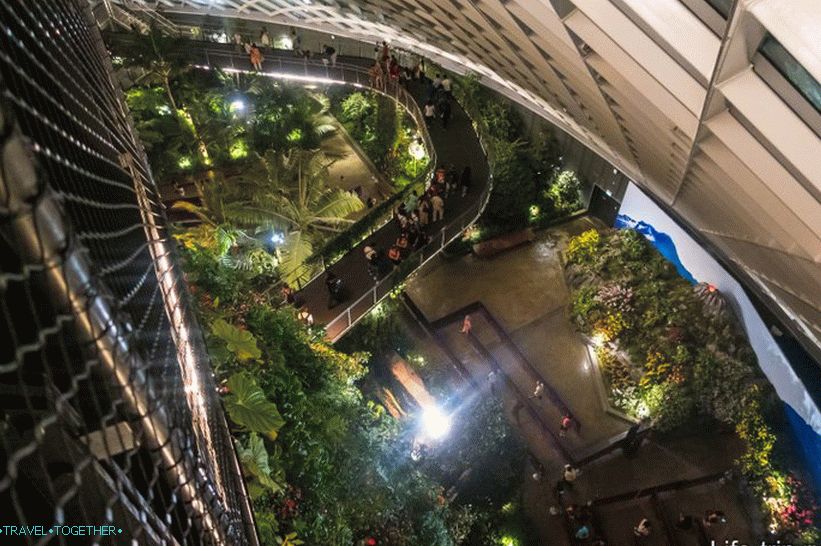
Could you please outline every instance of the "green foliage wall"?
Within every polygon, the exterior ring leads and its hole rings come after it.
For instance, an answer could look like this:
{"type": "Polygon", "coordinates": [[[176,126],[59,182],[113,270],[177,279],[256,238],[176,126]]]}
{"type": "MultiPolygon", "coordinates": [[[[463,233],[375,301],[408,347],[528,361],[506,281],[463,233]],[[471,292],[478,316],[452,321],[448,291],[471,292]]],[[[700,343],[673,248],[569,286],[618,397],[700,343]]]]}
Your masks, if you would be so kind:
{"type": "MultiPolygon", "coordinates": [[[[208,347],[236,443],[264,546],[280,545],[288,535],[307,544],[350,545],[371,537],[383,544],[406,546],[428,545],[491,544],[500,524],[499,505],[515,495],[515,479],[521,476],[522,446],[506,424],[502,411],[487,401],[475,412],[464,411],[461,436],[438,453],[418,462],[410,457],[417,426],[413,418],[398,423],[380,407],[365,399],[356,384],[366,371],[367,354],[345,354],[324,343],[322,331],[308,328],[295,319],[292,308],[278,309],[273,294],[252,276],[235,275],[213,246],[189,245],[184,248],[185,269],[207,337],[208,347]],[[453,504],[444,499],[444,491],[468,465],[478,469],[469,483],[463,484],[465,502],[453,504]]],[[[386,337],[400,337],[388,307],[381,316],[379,331],[386,337]]],[[[385,346],[373,338],[367,348],[378,350],[385,346]]]]}
{"type": "Polygon", "coordinates": [[[475,77],[457,78],[454,93],[474,123],[487,151],[493,177],[493,188],[488,205],[480,221],[485,237],[529,226],[539,227],[547,225],[559,218],[577,211],[581,208],[580,182],[573,171],[561,171],[561,152],[555,139],[550,134],[542,133],[526,139],[522,121],[509,102],[481,86],[475,77]]]}
{"type": "Polygon", "coordinates": [[[819,537],[813,524],[814,502],[797,477],[786,469],[787,459],[778,453],[788,451],[775,435],[783,406],[770,404],[776,394],[759,369],[753,352],[730,311],[706,307],[689,283],[678,275],[674,267],[635,230],[624,229],[601,232],[591,229],[570,240],[566,250],[567,274],[572,286],[572,316],[582,331],[599,343],[596,352],[600,366],[609,380],[612,400],[624,410],[638,417],[651,416],[655,428],[664,431],[673,430],[703,415],[733,427],[747,447],[738,464],[752,491],[759,499],[773,533],[793,543],[812,544],[819,537]]]}

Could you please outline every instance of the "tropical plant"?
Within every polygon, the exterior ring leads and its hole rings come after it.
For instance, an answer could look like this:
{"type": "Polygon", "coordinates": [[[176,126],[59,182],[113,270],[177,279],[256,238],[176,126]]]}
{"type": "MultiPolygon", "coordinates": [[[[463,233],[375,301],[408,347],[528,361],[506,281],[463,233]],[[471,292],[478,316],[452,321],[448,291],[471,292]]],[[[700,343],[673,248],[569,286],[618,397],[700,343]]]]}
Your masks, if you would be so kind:
{"type": "Polygon", "coordinates": [[[276,494],[284,489],[284,470],[278,465],[275,472],[271,467],[270,461],[271,457],[266,449],[262,438],[257,433],[250,433],[247,443],[239,445],[237,451],[240,462],[246,475],[250,478],[247,482],[248,491],[252,499],[257,499],[267,492],[276,494]]]}
{"type": "Polygon", "coordinates": [[[191,68],[188,58],[188,41],[185,37],[171,36],[166,34],[157,28],[153,27],[146,33],[132,32],[128,45],[117,51],[126,61],[126,65],[141,72],[135,79],[135,83],[139,85],[152,84],[160,84],[165,92],[172,109],[175,113],[180,109],[172,88],[172,81],[174,77],[183,73],[191,68]]]}
{"type": "Polygon", "coordinates": [[[581,207],[581,197],[580,190],[581,184],[575,172],[570,170],[565,170],[558,173],[551,182],[549,187],[548,194],[552,197],[554,205],[558,210],[568,213],[578,211],[581,207]]]}
{"type": "Polygon", "coordinates": [[[261,356],[261,352],[257,345],[256,338],[249,331],[233,326],[222,319],[218,319],[211,324],[211,330],[214,335],[224,341],[228,350],[235,355],[240,362],[245,362],[251,360],[258,360],[261,356]]]}
{"type": "Polygon", "coordinates": [[[275,404],[267,400],[265,394],[257,384],[253,376],[247,372],[239,372],[231,376],[227,382],[228,394],[224,400],[226,411],[233,422],[248,431],[262,433],[274,441],[284,421],[275,404]]]}
{"type": "Polygon", "coordinates": [[[203,186],[203,206],[186,201],[176,202],[173,207],[187,211],[202,221],[214,226],[233,225],[259,233],[279,232],[284,234],[284,241],[279,248],[279,267],[285,282],[295,282],[310,276],[311,270],[303,265],[312,255],[317,244],[330,234],[340,232],[353,223],[349,215],[363,208],[363,203],[353,194],[327,186],[327,170],[331,163],[321,152],[291,149],[286,155],[270,150],[259,158],[259,168],[235,177],[229,183],[219,179],[203,186]]]}
{"type": "Polygon", "coordinates": [[[243,195],[248,196],[233,203],[235,207],[231,213],[231,220],[241,226],[254,227],[259,231],[277,230],[285,234],[284,243],[279,247],[281,276],[289,283],[309,277],[310,270],[302,266],[312,255],[317,244],[330,234],[340,232],[354,222],[347,217],[365,206],[354,194],[327,186],[328,169],[330,162],[322,153],[298,150],[292,150],[285,154],[269,151],[261,159],[265,175],[246,178],[240,182],[243,195]]]}
{"type": "Polygon", "coordinates": [[[586,231],[570,240],[565,251],[565,255],[569,263],[585,266],[589,266],[598,256],[598,252],[601,239],[599,232],[594,229],[586,231]]]}
{"type": "Polygon", "coordinates": [[[482,222],[487,222],[505,227],[509,229],[526,225],[528,220],[530,206],[536,193],[536,185],[527,163],[527,149],[524,143],[520,141],[499,140],[494,147],[493,171],[494,177],[494,190],[486,207],[482,222]]]}
{"type": "Polygon", "coordinates": [[[297,533],[293,532],[288,534],[283,537],[276,537],[280,542],[280,546],[300,546],[304,544],[304,542],[297,538],[297,533]]]}
{"type": "Polygon", "coordinates": [[[781,444],[768,420],[767,400],[774,396],[773,389],[761,381],[753,352],[730,316],[708,310],[689,284],[676,274],[675,269],[637,232],[630,230],[596,232],[592,230],[570,239],[566,252],[570,274],[577,268],[586,271],[586,284],[575,283],[573,291],[573,311],[581,328],[589,335],[597,334],[606,341],[614,341],[630,358],[630,369],[606,347],[597,348],[598,359],[609,376],[612,402],[634,416],[650,416],[658,430],[672,430],[682,425],[697,412],[734,426],[746,449],[738,461],[743,477],[760,500],[773,534],[799,544],[802,537],[818,536],[809,519],[811,501],[799,501],[798,482],[790,479],[784,461],[778,461],[776,447],[781,444]],[[614,312],[614,307],[622,308],[622,301],[629,301],[631,313],[614,312]],[[639,374],[643,377],[637,386],[631,377],[639,374]],[[602,307],[609,312],[604,317],[602,307]]]}

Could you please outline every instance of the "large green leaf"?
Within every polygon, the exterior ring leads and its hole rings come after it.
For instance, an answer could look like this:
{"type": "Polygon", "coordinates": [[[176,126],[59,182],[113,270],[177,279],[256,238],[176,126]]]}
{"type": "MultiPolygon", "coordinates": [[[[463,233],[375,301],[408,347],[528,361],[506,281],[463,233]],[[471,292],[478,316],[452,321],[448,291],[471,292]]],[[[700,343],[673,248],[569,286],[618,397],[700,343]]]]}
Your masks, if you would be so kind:
{"type": "Polygon", "coordinates": [[[229,392],[224,401],[229,416],[234,423],[250,431],[264,434],[272,439],[276,439],[279,430],[285,423],[275,404],[269,401],[250,373],[241,372],[233,375],[226,381],[229,392]]]}
{"type": "Polygon", "coordinates": [[[261,351],[257,345],[257,341],[253,334],[243,329],[238,328],[228,323],[222,319],[218,319],[212,323],[211,328],[213,334],[221,339],[226,343],[228,350],[235,354],[240,361],[257,360],[262,356],[261,351]]]}
{"type": "Polygon", "coordinates": [[[261,437],[255,433],[251,433],[248,444],[244,446],[240,446],[238,452],[241,464],[246,474],[250,475],[255,480],[249,484],[249,492],[253,498],[258,498],[267,490],[273,493],[277,493],[283,489],[283,485],[279,479],[282,476],[275,476],[270,466],[269,455],[261,437]]]}

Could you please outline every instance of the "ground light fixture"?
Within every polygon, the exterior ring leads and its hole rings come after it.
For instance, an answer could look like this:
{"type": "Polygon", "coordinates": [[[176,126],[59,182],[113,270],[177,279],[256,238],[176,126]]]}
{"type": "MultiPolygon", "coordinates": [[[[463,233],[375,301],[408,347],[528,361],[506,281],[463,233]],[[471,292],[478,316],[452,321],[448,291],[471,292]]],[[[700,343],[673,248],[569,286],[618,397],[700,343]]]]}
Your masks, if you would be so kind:
{"type": "Polygon", "coordinates": [[[271,235],[270,239],[272,244],[277,245],[284,243],[285,239],[284,235],[281,233],[274,231],[271,235]]]}
{"type": "Polygon", "coordinates": [[[231,102],[229,106],[229,110],[234,113],[241,113],[245,110],[246,106],[245,102],[241,99],[236,99],[231,102]]]}
{"type": "Polygon", "coordinates": [[[443,438],[449,433],[452,423],[451,417],[443,412],[439,407],[432,405],[425,408],[422,413],[421,422],[422,432],[425,438],[432,440],[438,440],[443,438]]]}
{"type": "Polygon", "coordinates": [[[424,159],[426,152],[424,148],[420,142],[418,138],[415,138],[410,144],[408,150],[409,154],[413,159],[418,161],[424,159]]]}

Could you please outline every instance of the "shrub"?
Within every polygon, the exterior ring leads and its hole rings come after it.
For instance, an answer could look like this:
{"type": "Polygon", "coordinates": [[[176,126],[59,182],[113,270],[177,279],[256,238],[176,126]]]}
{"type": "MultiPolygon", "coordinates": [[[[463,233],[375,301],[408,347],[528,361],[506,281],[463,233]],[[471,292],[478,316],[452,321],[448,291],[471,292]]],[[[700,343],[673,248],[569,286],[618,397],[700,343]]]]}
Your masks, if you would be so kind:
{"type": "Polygon", "coordinates": [[[623,283],[609,283],[601,286],[596,295],[596,300],[600,302],[607,307],[622,313],[628,313],[633,311],[632,301],[633,301],[633,289],[623,283]]]}
{"type": "Polygon", "coordinates": [[[679,427],[692,417],[695,409],[693,398],[685,385],[677,384],[668,381],[663,383],[653,385],[645,390],[642,397],[649,411],[650,415],[654,416],[654,428],[663,432],[672,430],[679,427]]]}
{"type": "Polygon", "coordinates": [[[527,225],[529,214],[529,210],[536,192],[536,187],[528,166],[528,160],[526,150],[521,142],[499,141],[495,148],[495,156],[493,161],[494,189],[483,215],[482,222],[496,224],[511,229],[527,225]]]}
{"type": "Polygon", "coordinates": [[[598,309],[600,302],[597,297],[598,292],[594,286],[583,286],[573,295],[572,314],[576,319],[582,325],[588,321],[594,321],[598,320],[598,309]]]}
{"type": "Polygon", "coordinates": [[[764,402],[773,390],[755,381],[758,375],[754,354],[729,316],[708,312],[687,282],[677,275],[674,268],[634,230],[599,232],[591,230],[571,239],[567,247],[568,273],[578,277],[577,269],[587,270],[586,284],[576,284],[572,294],[574,317],[589,335],[597,334],[608,341],[617,340],[635,362],[644,361],[642,377],[637,388],[631,376],[632,371],[607,348],[597,348],[597,356],[610,381],[611,399],[616,406],[637,417],[651,416],[657,429],[665,431],[678,427],[698,411],[725,423],[733,424],[746,449],[737,463],[754,493],[760,498],[773,535],[798,543],[814,539],[818,534],[812,523],[814,509],[812,499],[801,493],[799,483],[774,460],[775,435],[765,416],[764,402]],[[631,327],[624,318],[632,315],[638,316],[631,327]],[[625,311],[627,302],[633,311],[625,311]]]}
{"type": "Polygon", "coordinates": [[[751,404],[751,397],[757,395],[757,390],[750,390],[750,383],[753,376],[752,371],[747,365],[725,354],[718,354],[705,348],[698,352],[695,363],[694,378],[694,389],[703,410],[724,423],[737,424],[747,406],[751,404]]]}
{"type": "Polygon", "coordinates": [[[595,354],[600,367],[608,378],[612,389],[623,392],[630,388],[635,386],[635,382],[632,377],[628,365],[623,361],[617,358],[614,352],[606,347],[600,346],[595,349],[595,354]]]}
{"type": "Polygon", "coordinates": [[[601,242],[601,238],[599,232],[594,229],[586,231],[570,240],[567,246],[565,253],[566,258],[569,263],[585,266],[590,266],[597,258],[601,242]]]}
{"type": "Polygon", "coordinates": [[[558,173],[551,182],[548,192],[552,198],[555,208],[566,213],[575,212],[581,208],[581,184],[575,172],[570,170],[566,170],[558,173]]]}

